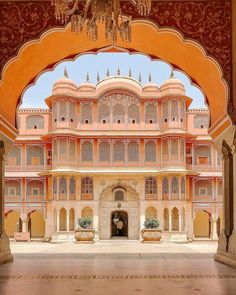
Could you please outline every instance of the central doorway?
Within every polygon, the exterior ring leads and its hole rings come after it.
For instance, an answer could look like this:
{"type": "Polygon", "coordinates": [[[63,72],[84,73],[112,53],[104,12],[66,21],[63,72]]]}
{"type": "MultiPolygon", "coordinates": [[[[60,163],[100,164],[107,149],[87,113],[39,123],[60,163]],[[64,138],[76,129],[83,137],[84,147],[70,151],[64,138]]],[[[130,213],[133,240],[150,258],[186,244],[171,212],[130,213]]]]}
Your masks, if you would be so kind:
{"type": "Polygon", "coordinates": [[[114,237],[127,237],[128,239],[128,215],[126,211],[113,211],[111,214],[111,238],[114,237]]]}

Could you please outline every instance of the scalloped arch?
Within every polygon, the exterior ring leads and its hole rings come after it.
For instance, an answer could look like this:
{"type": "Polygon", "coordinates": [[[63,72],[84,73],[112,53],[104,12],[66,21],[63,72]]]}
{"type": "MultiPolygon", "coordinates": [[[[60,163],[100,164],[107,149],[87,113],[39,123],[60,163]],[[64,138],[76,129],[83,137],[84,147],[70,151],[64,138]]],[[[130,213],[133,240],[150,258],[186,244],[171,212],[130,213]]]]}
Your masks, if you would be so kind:
{"type": "MultiPolygon", "coordinates": [[[[132,42],[128,44],[118,40],[116,45],[128,52],[139,52],[154,58],[162,59],[176,66],[187,73],[202,89],[206,96],[209,105],[211,116],[211,126],[210,131],[213,137],[217,136],[226,128],[232,124],[227,114],[228,92],[227,84],[222,77],[221,69],[215,60],[207,56],[203,48],[198,44],[190,40],[184,40],[180,33],[172,29],[159,29],[156,25],[149,21],[138,20],[133,22],[132,27],[132,42]]],[[[15,120],[16,110],[21,95],[25,88],[38,74],[46,69],[51,67],[60,60],[76,56],[81,53],[101,51],[108,47],[107,51],[117,51],[117,47],[112,49],[109,43],[105,39],[102,25],[99,28],[99,33],[100,39],[95,43],[89,40],[84,32],[78,36],[76,36],[70,32],[70,25],[65,28],[50,30],[43,34],[39,40],[29,42],[19,50],[18,56],[8,62],[4,67],[3,78],[0,85],[0,96],[4,103],[0,105],[0,114],[11,124],[15,127],[15,120]]]]}

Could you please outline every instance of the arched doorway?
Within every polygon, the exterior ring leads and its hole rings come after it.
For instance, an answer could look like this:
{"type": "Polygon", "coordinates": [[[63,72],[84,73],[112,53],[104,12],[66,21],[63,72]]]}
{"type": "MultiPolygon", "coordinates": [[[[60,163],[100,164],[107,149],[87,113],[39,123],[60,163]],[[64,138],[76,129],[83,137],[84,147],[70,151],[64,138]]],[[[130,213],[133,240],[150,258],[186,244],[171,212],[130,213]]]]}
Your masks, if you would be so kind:
{"type": "Polygon", "coordinates": [[[128,213],[125,211],[115,210],[117,211],[112,212],[111,215],[111,237],[128,237],[128,213]]]}
{"type": "Polygon", "coordinates": [[[28,230],[30,233],[31,238],[43,238],[45,234],[45,223],[44,218],[41,212],[37,211],[33,211],[27,216],[29,216],[28,225],[28,230]]]}
{"type": "Polygon", "coordinates": [[[208,212],[206,211],[201,210],[196,213],[196,217],[195,217],[193,225],[194,229],[194,236],[197,238],[209,238],[210,236],[210,216],[208,212]]]}
{"type": "Polygon", "coordinates": [[[15,211],[11,211],[7,213],[5,217],[5,230],[6,234],[10,237],[12,237],[14,236],[14,232],[20,232],[21,230],[21,221],[19,212],[15,211]]]}

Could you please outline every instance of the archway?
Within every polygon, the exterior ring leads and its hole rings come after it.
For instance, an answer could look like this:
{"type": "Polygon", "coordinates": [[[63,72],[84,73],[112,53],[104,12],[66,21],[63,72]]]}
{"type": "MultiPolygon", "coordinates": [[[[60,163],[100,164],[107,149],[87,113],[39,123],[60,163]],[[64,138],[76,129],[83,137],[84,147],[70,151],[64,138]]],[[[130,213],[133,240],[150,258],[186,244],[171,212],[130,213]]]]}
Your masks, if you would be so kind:
{"type": "Polygon", "coordinates": [[[210,236],[210,216],[208,212],[201,210],[196,213],[196,217],[195,217],[193,225],[194,227],[194,236],[197,238],[209,238],[210,236]]]}
{"type": "Polygon", "coordinates": [[[19,232],[20,230],[20,216],[19,212],[15,211],[9,211],[5,216],[5,230],[6,234],[10,237],[14,237],[14,232],[19,232]]]}
{"type": "Polygon", "coordinates": [[[66,210],[65,208],[61,208],[59,212],[59,231],[65,231],[67,230],[66,221],[66,210]]]}
{"type": "Polygon", "coordinates": [[[113,212],[112,211],[111,216],[111,237],[128,237],[128,214],[126,211],[118,210],[113,212]]]}
{"type": "Polygon", "coordinates": [[[40,238],[44,237],[45,233],[45,221],[43,216],[41,212],[37,211],[32,211],[34,212],[29,213],[28,229],[30,233],[31,238],[40,238]]]}

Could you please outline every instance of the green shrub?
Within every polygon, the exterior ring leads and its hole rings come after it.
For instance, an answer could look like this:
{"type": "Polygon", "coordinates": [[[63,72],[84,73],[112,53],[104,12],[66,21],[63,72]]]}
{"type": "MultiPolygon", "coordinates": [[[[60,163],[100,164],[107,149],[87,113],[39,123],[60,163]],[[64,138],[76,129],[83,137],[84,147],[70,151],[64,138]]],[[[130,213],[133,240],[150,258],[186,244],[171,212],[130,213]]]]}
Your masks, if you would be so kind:
{"type": "Polygon", "coordinates": [[[148,217],[145,221],[144,223],[144,227],[147,228],[159,228],[159,222],[156,218],[152,217],[148,217]]]}
{"type": "Polygon", "coordinates": [[[92,218],[90,217],[83,217],[85,218],[81,218],[78,220],[78,224],[80,228],[85,228],[83,229],[90,228],[92,224],[92,218]]]}

